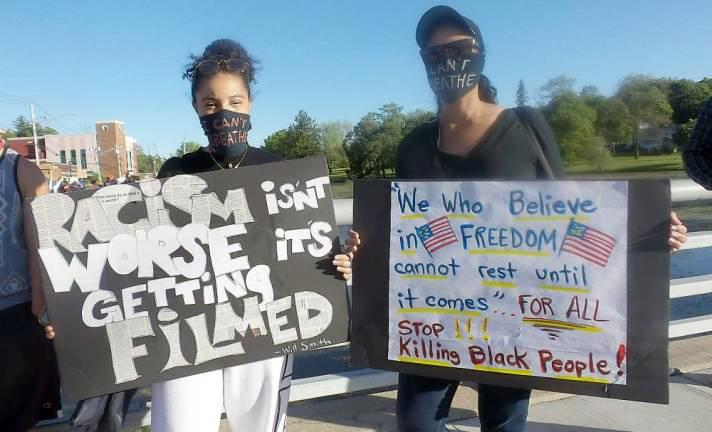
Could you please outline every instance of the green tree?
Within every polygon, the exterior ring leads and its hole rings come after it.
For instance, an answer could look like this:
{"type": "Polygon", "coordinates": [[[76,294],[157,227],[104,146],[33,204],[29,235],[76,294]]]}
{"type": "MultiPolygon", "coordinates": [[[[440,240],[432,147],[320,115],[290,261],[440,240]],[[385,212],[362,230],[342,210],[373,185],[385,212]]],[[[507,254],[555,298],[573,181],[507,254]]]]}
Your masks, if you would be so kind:
{"type": "Polygon", "coordinates": [[[164,159],[157,155],[152,155],[146,154],[141,146],[138,146],[138,155],[139,173],[152,173],[155,175],[163,163],[164,159]]]}
{"type": "Polygon", "coordinates": [[[405,134],[406,117],[402,111],[402,107],[394,103],[390,103],[381,107],[377,116],[381,124],[380,130],[374,138],[376,142],[374,144],[373,149],[376,159],[377,173],[382,177],[386,176],[386,171],[394,169],[396,164],[396,155],[397,147],[405,134]]]}
{"type": "Polygon", "coordinates": [[[415,128],[432,119],[435,117],[435,113],[428,111],[420,109],[416,109],[416,110],[406,114],[405,117],[405,124],[403,134],[404,137],[409,133],[415,128]]]}
{"type": "Polygon", "coordinates": [[[686,124],[689,120],[697,117],[707,101],[712,95],[712,83],[708,84],[703,81],[698,83],[687,79],[673,80],[669,86],[669,92],[668,96],[669,102],[673,111],[672,120],[678,124],[686,124]]]}
{"type": "Polygon", "coordinates": [[[264,149],[270,152],[280,156],[288,160],[291,144],[290,146],[289,134],[287,129],[282,129],[275,132],[267,137],[264,142],[264,149]]]}
{"type": "Polygon", "coordinates": [[[297,159],[311,156],[324,155],[324,150],[320,138],[320,130],[315,120],[310,117],[305,111],[300,110],[288,128],[280,130],[272,134],[265,139],[265,149],[286,159],[297,159]]]}
{"type": "Polygon", "coordinates": [[[348,157],[352,175],[357,178],[373,175],[383,177],[387,176],[388,172],[395,169],[397,146],[407,134],[414,128],[433,117],[433,113],[427,111],[419,110],[404,114],[401,107],[395,104],[386,104],[376,112],[367,113],[347,135],[344,141],[344,148],[348,157]]]}
{"type": "Polygon", "coordinates": [[[526,105],[528,101],[528,96],[526,88],[523,80],[521,79],[520,79],[516,93],[516,105],[520,107],[526,105]]]}
{"type": "Polygon", "coordinates": [[[649,76],[643,75],[628,75],[621,83],[617,91],[616,96],[622,100],[627,106],[631,115],[633,127],[633,140],[635,147],[635,157],[639,158],[639,136],[640,130],[644,128],[657,127],[670,121],[672,114],[672,109],[665,94],[660,88],[660,82],[649,76]]]}
{"type": "Polygon", "coordinates": [[[677,148],[682,149],[686,147],[689,142],[690,137],[695,125],[696,119],[690,118],[685,124],[681,125],[680,129],[676,132],[673,138],[675,144],[677,148]]]}
{"type": "Polygon", "coordinates": [[[0,133],[0,137],[4,138],[4,139],[17,137],[16,136],[15,132],[11,129],[7,129],[0,133]]]}
{"type": "Polygon", "coordinates": [[[584,151],[587,160],[598,172],[602,172],[610,160],[611,158],[611,154],[604,140],[601,136],[597,136],[594,141],[592,141],[584,151]]]}
{"type": "Polygon", "coordinates": [[[604,141],[611,151],[615,153],[615,146],[621,144],[628,143],[634,131],[633,122],[630,112],[626,104],[621,100],[615,97],[604,98],[602,103],[596,106],[597,117],[595,125],[597,133],[604,141]]]}
{"type": "Polygon", "coordinates": [[[590,154],[590,149],[595,147],[598,143],[595,130],[596,110],[585,103],[583,98],[572,92],[557,92],[543,111],[558,141],[563,159],[569,163],[579,159],[587,158],[590,154]]]}
{"type": "Polygon", "coordinates": [[[343,146],[343,142],[346,135],[353,127],[349,122],[343,121],[334,121],[330,122],[325,122],[320,125],[320,135],[321,145],[326,155],[330,172],[334,169],[348,167],[348,160],[343,146]]]}
{"type": "Polygon", "coordinates": [[[369,112],[361,118],[361,119],[347,135],[344,140],[344,149],[349,161],[351,175],[356,178],[361,178],[373,173],[376,171],[376,163],[371,150],[374,145],[374,138],[377,134],[381,126],[377,114],[373,112],[369,112]]]}
{"type": "MultiPolygon", "coordinates": [[[[18,116],[13,123],[13,131],[16,136],[21,137],[33,137],[32,122],[27,120],[24,116],[18,116]]],[[[35,127],[37,136],[52,135],[58,134],[58,131],[51,127],[42,126],[39,122],[35,122],[35,127]]]]}
{"type": "Polygon", "coordinates": [[[293,123],[289,126],[288,131],[289,137],[291,141],[291,146],[289,159],[294,159],[320,155],[324,155],[324,150],[321,145],[320,138],[320,130],[316,121],[312,118],[304,111],[300,110],[295,117],[293,123]]]}
{"type": "Polygon", "coordinates": [[[551,79],[540,88],[540,105],[545,105],[549,103],[554,99],[561,96],[575,94],[574,85],[576,79],[564,75],[560,75],[551,79]]]}
{"type": "Polygon", "coordinates": [[[595,128],[596,134],[611,152],[615,152],[615,145],[627,142],[632,133],[632,122],[629,110],[625,104],[619,99],[615,97],[606,97],[600,94],[596,86],[589,85],[582,88],[580,95],[584,103],[596,111],[596,115],[595,128]]]}
{"type": "Polygon", "coordinates": [[[581,100],[588,106],[594,109],[597,113],[603,107],[606,102],[606,97],[600,94],[597,87],[593,85],[585,85],[579,93],[581,100]]]}
{"type": "Polygon", "coordinates": [[[183,141],[176,150],[175,155],[176,157],[180,157],[186,154],[196,151],[201,148],[200,142],[192,141],[183,141]]]}

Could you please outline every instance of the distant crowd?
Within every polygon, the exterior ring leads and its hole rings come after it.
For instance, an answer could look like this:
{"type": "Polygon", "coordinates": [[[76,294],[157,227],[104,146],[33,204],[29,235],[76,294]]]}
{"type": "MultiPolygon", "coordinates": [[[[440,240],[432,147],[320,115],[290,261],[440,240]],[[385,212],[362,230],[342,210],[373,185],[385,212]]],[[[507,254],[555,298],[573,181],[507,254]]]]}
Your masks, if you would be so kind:
{"type": "Polygon", "coordinates": [[[127,179],[121,182],[117,181],[115,178],[107,177],[103,183],[95,179],[87,180],[78,179],[74,181],[71,181],[65,178],[55,183],[51,190],[54,193],[65,193],[86,190],[95,190],[105,186],[131,183],[131,181],[127,179]]]}

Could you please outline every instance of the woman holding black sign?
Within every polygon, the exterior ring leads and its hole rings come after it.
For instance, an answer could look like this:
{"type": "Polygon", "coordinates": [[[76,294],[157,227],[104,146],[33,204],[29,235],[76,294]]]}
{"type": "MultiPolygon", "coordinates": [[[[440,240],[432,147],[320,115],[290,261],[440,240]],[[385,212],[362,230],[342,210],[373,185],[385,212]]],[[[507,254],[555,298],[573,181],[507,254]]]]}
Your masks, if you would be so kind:
{"type": "MultiPolygon", "coordinates": [[[[539,111],[527,107],[506,109],[496,104],[496,90],[482,73],[485,61],[485,46],[479,27],[450,7],[438,6],[427,11],[418,23],[416,36],[430,85],[438,100],[438,117],[416,128],[404,138],[398,147],[396,177],[400,179],[431,179],[530,180],[561,177],[564,173],[556,140],[547,122],[539,111]]],[[[459,381],[418,376],[401,373],[398,379],[397,420],[399,431],[443,431],[459,381]]],[[[531,390],[479,384],[479,417],[483,431],[518,432],[525,430],[531,390]]],[[[670,245],[676,251],[686,239],[686,229],[674,215],[670,245]]],[[[359,234],[352,232],[347,245],[351,257],[360,244],[359,234]]],[[[340,268],[350,268],[349,255],[336,257],[340,268]]]]}
{"type": "MultiPolygon", "coordinates": [[[[285,430],[286,414],[292,370],[292,356],[285,356],[207,372],[152,385],[152,431],[157,432],[171,432],[218,431],[223,405],[232,431],[272,432],[285,430]]],[[[180,174],[190,174],[229,169],[278,161],[281,157],[248,145],[247,136],[250,126],[250,117],[252,98],[251,86],[255,81],[255,61],[240,43],[224,39],[215,41],[208,45],[201,56],[193,56],[183,76],[191,81],[192,103],[210,143],[208,147],[167,160],[160,169],[158,177],[169,177],[180,174]]]]}

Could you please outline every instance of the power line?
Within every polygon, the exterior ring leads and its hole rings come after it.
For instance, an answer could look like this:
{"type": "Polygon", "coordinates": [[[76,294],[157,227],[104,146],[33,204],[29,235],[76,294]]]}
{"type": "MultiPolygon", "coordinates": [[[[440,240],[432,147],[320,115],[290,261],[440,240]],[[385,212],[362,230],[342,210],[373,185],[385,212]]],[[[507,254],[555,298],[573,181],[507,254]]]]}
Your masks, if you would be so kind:
{"type": "Polygon", "coordinates": [[[35,106],[37,106],[41,112],[45,113],[45,116],[49,118],[48,123],[55,123],[59,127],[61,126],[64,130],[68,131],[74,134],[80,134],[82,133],[68,126],[57,118],[49,113],[47,109],[46,109],[41,105],[35,102],[35,106]]]}
{"type": "Polygon", "coordinates": [[[26,104],[26,103],[9,99],[6,99],[1,96],[0,97],[0,102],[9,104],[14,105],[21,106],[25,106],[26,104]]]}
{"type": "Polygon", "coordinates": [[[17,101],[22,102],[29,103],[30,99],[26,97],[19,96],[6,93],[0,92],[0,97],[17,100],[17,101]]]}

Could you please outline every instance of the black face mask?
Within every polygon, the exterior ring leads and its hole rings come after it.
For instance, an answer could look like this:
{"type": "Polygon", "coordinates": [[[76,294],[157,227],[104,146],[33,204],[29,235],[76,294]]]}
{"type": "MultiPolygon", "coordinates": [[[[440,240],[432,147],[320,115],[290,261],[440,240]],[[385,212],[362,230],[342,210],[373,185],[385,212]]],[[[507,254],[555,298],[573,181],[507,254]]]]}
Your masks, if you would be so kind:
{"type": "Polygon", "coordinates": [[[476,47],[472,39],[459,40],[447,44],[430,47],[421,51],[421,56],[425,65],[429,83],[436,96],[445,101],[451,103],[467,94],[476,87],[479,82],[484,66],[485,57],[484,53],[476,52],[476,47]]]}
{"type": "Polygon", "coordinates": [[[209,151],[217,158],[225,160],[231,160],[243,155],[248,148],[247,138],[248,132],[251,128],[250,115],[226,110],[222,110],[214,113],[199,117],[203,129],[209,141],[209,151]]]}

